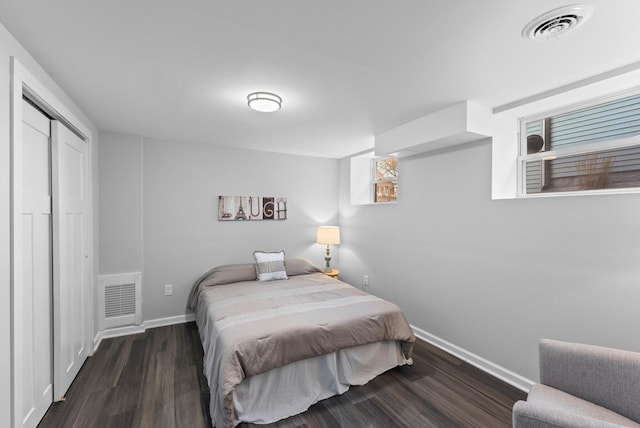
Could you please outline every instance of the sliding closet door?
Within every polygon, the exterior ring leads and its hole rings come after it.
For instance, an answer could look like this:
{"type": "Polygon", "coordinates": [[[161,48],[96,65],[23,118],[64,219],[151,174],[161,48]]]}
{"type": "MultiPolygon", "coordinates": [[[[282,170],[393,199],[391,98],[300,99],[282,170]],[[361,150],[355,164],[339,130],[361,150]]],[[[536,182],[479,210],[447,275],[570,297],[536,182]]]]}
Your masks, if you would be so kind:
{"type": "Polygon", "coordinates": [[[88,164],[86,143],[62,124],[52,120],[52,148],[54,219],[54,285],[53,289],[54,313],[54,399],[58,400],[62,398],[88,355],[88,350],[85,344],[86,331],[85,300],[90,283],[87,279],[87,246],[85,206],[88,193],[85,187],[88,164]]]}
{"type": "Polygon", "coordinates": [[[21,347],[20,360],[15,363],[20,372],[17,377],[21,383],[17,387],[18,412],[18,422],[25,427],[35,427],[44,415],[52,402],[52,270],[50,154],[50,119],[23,100],[22,153],[22,214],[21,218],[22,232],[22,284],[15,289],[17,306],[16,317],[16,326],[21,333],[20,340],[15,342],[21,347]]]}

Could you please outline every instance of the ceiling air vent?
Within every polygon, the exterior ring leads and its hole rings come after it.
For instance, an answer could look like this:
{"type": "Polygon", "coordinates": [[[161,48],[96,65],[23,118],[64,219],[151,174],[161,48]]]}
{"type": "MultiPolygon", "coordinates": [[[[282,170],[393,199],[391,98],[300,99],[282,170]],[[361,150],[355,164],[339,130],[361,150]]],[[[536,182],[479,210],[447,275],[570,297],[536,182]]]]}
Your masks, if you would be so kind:
{"type": "Polygon", "coordinates": [[[576,4],[562,7],[550,11],[539,16],[533,20],[522,30],[522,37],[534,40],[544,40],[555,39],[580,25],[590,17],[593,11],[592,6],[576,4]]]}

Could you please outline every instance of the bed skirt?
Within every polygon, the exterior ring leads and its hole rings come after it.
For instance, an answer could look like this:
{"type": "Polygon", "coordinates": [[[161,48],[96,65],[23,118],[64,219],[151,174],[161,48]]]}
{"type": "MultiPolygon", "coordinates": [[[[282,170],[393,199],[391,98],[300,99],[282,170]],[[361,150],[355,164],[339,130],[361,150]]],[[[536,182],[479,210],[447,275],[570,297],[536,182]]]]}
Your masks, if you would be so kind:
{"type": "MultiPolygon", "coordinates": [[[[398,365],[411,364],[402,354],[400,342],[392,341],[383,341],[341,350],[333,353],[292,363],[246,379],[234,391],[234,402],[236,418],[234,425],[244,422],[259,424],[268,424],[303,412],[316,402],[347,391],[350,385],[364,385],[378,375],[398,365]]],[[[217,400],[211,400],[212,405],[217,400]]]]}

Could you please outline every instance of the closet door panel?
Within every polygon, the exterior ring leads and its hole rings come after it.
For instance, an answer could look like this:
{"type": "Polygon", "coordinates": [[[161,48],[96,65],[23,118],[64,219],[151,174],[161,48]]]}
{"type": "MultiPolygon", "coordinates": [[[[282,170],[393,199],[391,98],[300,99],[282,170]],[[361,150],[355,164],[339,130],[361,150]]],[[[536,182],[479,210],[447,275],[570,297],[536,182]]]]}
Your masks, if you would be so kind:
{"type": "Polygon", "coordinates": [[[86,330],[86,310],[85,303],[88,284],[86,280],[86,226],[85,207],[86,199],[85,178],[87,171],[87,146],[85,142],[59,122],[52,121],[54,211],[55,215],[54,239],[57,251],[54,251],[54,307],[59,308],[54,315],[54,396],[55,400],[62,398],[81,367],[88,354],[85,344],[86,330]]]}
{"type": "Polygon", "coordinates": [[[20,325],[15,326],[21,333],[19,344],[22,358],[16,362],[16,367],[19,371],[20,387],[17,391],[19,422],[23,427],[35,427],[44,415],[52,401],[52,260],[50,138],[50,123],[48,118],[25,101],[23,108],[22,149],[22,190],[21,194],[22,208],[21,224],[22,234],[22,284],[16,288],[16,303],[19,309],[17,314],[20,325]]]}

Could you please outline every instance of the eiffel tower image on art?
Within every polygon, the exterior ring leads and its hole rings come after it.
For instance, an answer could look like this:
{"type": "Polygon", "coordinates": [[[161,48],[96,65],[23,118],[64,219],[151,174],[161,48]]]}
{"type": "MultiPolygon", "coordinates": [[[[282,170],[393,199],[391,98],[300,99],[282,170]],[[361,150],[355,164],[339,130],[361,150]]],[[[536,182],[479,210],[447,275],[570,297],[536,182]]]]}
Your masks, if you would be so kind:
{"type": "Polygon", "coordinates": [[[240,203],[239,208],[236,214],[234,219],[237,220],[246,220],[248,219],[244,211],[242,203],[242,197],[240,197],[240,203]]]}

